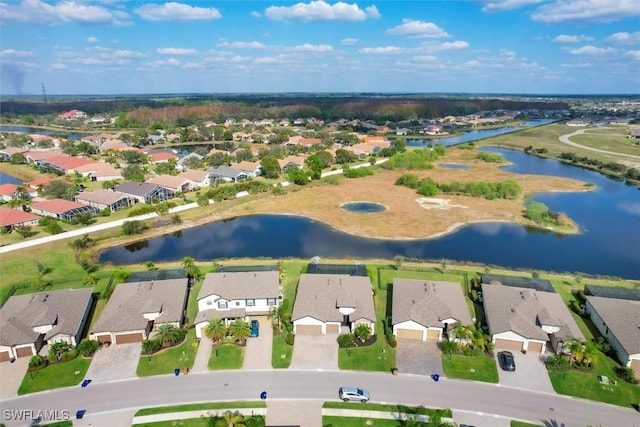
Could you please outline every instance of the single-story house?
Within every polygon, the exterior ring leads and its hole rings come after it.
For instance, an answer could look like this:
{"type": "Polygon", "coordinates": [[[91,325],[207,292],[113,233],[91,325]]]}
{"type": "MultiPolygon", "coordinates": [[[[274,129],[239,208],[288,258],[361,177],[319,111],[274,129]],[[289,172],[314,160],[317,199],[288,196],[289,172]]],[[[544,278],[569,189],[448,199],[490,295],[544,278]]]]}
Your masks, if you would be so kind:
{"type": "Polygon", "coordinates": [[[458,325],[467,326],[472,323],[468,307],[459,283],[395,278],[393,282],[393,296],[392,319],[393,332],[396,337],[423,341],[430,340],[439,341],[458,325]]]}
{"type": "Polygon", "coordinates": [[[292,167],[296,167],[299,169],[303,169],[305,164],[305,157],[299,156],[288,156],[283,159],[277,159],[280,166],[282,173],[285,173],[288,169],[292,167]]]}
{"type": "Polygon", "coordinates": [[[71,156],[62,154],[55,156],[49,157],[35,162],[38,167],[56,171],[63,174],[74,174],[78,168],[94,163],[96,163],[94,160],[82,157],[71,156]]]}
{"type": "Polygon", "coordinates": [[[294,334],[322,335],[331,334],[338,334],[343,331],[353,333],[358,325],[362,323],[369,325],[371,332],[375,333],[376,316],[374,307],[372,286],[369,277],[357,276],[352,276],[345,274],[301,274],[292,314],[293,328],[294,334]]]}
{"type": "MultiPolygon", "coordinates": [[[[15,184],[9,183],[0,184],[0,198],[4,201],[9,201],[13,200],[16,196],[18,192],[19,186],[15,184]]],[[[38,195],[37,191],[28,187],[22,187],[25,191],[24,195],[30,198],[38,197],[36,196],[38,195]]]]}
{"type": "Polygon", "coordinates": [[[98,209],[92,206],[73,201],[62,199],[53,199],[40,202],[31,203],[31,211],[38,215],[51,217],[66,220],[72,220],[76,215],[88,213],[92,215],[95,215],[99,213],[98,209]]]}
{"type": "Polygon", "coordinates": [[[155,151],[147,153],[147,155],[153,163],[157,164],[162,163],[168,163],[171,159],[176,161],[180,158],[174,153],[165,151],[155,151]]]}
{"type": "Polygon", "coordinates": [[[195,152],[192,152],[179,159],[176,164],[176,168],[180,170],[186,170],[188,169],[186,165],[185,164],[191,159],[203,160],[203,156],[195,152]]]}
{"type": "Polygon", "coordinates": [[[115,168],[112,164],[104,162],[95,162],[93,163],[76,168],[76,172],[86,177],[89,177],[92,182],[119,180],[123,179],[122,173],[122,169],[115,168]]]}
{"type": "Polygon", "coordinates": [[[178,176],[163,174],[162,175],[158,175],[151,178],[146,181],[147,183],[157,185],[166,189],[174,193],[182,192],[183,193],[189,190],[189,184],[187,180],[178,176]]]}
{"type": "Polygon", "coordinates": [[[208,171],[196,170],[186,170],[176,175],[179,177],[187,181],[189,191],[190,190],[195,190],[199,188],[205,188],[210,186],[210,177],[208,171]]]}
{"type": "Polygon", "coordinates": [[[118,344],[140,342],[149,338],[151,332],[161,324],[169,324],[179,327],[183,326],[188,292],[188,278],[160,280],[124,283],[117,285],[107,303],[102,313],[91,330],[89,337],[101,343],[113,343],[118,344]]]}
{"type": "Polygon", "coordinates": [[[201,338],[203,334],[202,330],[207,326],[212,318],[220,318],[228,324],[235,319],[240,318],[245,319],[249,316],[265,315],[280,304],[279,271],[253,271],[251,272],[223,272],[209,273],[205,278],[197,298],[198,306],[198,314],[194,323],[196,331],[196,337],[201,338]]]}
{"type": "Polygon", "coordinates": [[[563,350],[564,342],[574,339],[585,340],[583,335],[564,302],[557,293],[541,291],[535,289],[514,287],[495,284],[482,284],[484,311],[492,341],[496,348],[539,353],[544,353],[547,343],[555,353],[563,350]]]}
{"type": "Polygon", "coordinates": [[[245,172],[236,168],[225,166],[220,166],[216,168],[212,168],[207,171],[209,173],[210,179],[215,181],[236,182],[246,180],[250,176],[245,172]]]}
{"type": "Polygon", "coordinates": [[[115,187],[114,190],[125,194],[129,196],[133,203],[150,203],[154,200],[163,201],[171,199],[175,197],[175,193],[161,186],[144,182],[125,182],[115,187]]]}
{"type": "Polygon", "coordinates": [[[101,211],[107,208],[112,212],[129,207],[130,203],[129,196],[123,193],[116,191],[103,189],[93,191],[80,193],[75,196],[75,200],[80,203],[95,207],[101,211]]]}
{"type": "Polygon", "coordinates": [[[24,155],[25,153],[29,151],[28,148],[18,147],[14,147],[10,146],[2,149],[0,149],[0,159],[4,160],[5,161],[11,161],[14,155],[16,154],[20,154],[24,155]]]}
{"type": "Polygon", "coordinates": [[[92,288],[56,290],[10,297],[0,310],[0,362],[22,357],[30,357],[37,354],[45,344],[63,341],[73,346],[79,344],[92,304],[92,288]]]}
{"type": "Polygon", "coordinates": [[[20,209],[0,208],[0,226],[6,230],[11,230],[15,227],[20,226],[28,226],[37,225],[39,221],[40,217],[29,212],[25,212],[20,209]]]}
{"type": "Polygon", "coordinates": [[[251,177],[255,177],[261,174],[261,166],[260,162],[241,161],[233,165],[234,169],[235,168],[245,172],[251,177]]]}
{"type": "Polygon", "coordinates": [[[586,296],[586,310],[597,329],[604,336],[622,364],[634,370],[636,378],[640,378],[640,301],[594,296],[586,296]]]}
{"type": "Polygon", "coordinates": [[[623,288],[619,287],[606,286],[602,286],[590,284],[586,284],[584,288],[584,294],[589,295],[608,298],[614,298],[626,300],[640,301],[640,289],[623,288]]]}

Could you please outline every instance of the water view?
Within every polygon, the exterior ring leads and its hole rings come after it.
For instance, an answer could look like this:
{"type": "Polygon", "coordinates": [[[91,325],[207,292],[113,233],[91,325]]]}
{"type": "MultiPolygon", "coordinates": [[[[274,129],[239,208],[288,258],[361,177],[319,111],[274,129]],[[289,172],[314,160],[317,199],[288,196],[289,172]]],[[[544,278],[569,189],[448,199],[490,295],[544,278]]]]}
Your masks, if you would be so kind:
{"type": "Polygon", "coordinates": [[[27,134],[50,135],[58,135],[68,139],[75,140],[79,140],[83,137],[90,135],[99,133],[100,132],[92,133],[83,133],[69,132],[64,129],[61,129],[57,131],[53,131],[44,129],[28,127],[20,126],[4,125],[0,125],[0,132],[15,132],[27,134]]]}
{"type": "Polygon", "coordinates": [[[21,185],[22,183],[20,180],[12,176],[2,172],[0,172],[0,184],[10,184],[21,185]]]}
{"type": "Polygon", "coordinates": [[[125,247],[113,247],[102,254],[101,261],[116,264],[173,261],[190,256],[202,261],[224,258],[251,257],[256,258],[311,257],[318,256],[360,259],[365,258],[392,258],[396,255],[424,259],[446,259],[525,269],[564,272],[576,272],[632,278],[640,277],[640,252],[637,245],[640,240],[640,193],[638,189],[610,179],[590,171],[510,150],[492,149],[503,154],[513,165],[506,168],[514,172],[563,176],[591,182],[598,187],[597,191],[574,193],[547,193],[534,195],[534,199],[548,205],[552,210],[566,213],[580,225],[583,234],[572,236],[565,236],[508,223],[481,223],[464,227],[453,233],[437,239],[406,241],[363,238],[340,232],[325,224],[299,217],[270,215],[253,215],[205,225],[175,234],[147,240],[125,247]]]}

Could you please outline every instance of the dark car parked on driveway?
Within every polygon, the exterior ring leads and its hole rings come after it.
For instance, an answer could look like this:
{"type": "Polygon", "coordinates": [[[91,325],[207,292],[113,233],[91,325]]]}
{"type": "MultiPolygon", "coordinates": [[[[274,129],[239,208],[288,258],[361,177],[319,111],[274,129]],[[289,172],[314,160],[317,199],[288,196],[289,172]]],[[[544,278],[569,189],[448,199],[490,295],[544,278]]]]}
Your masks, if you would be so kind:
{"type": "Polygon", "coordinates": [[[508,351],[503,351],[498,353],[498,361],[500,366],[502,370],[511,372],[516,370],[514,355],[508,351]]]}
{"type": "Polygon", "coordinates": [[[251,331],[250,336],[253,337],[258,337],[259,335],[259,324],[258,320],[254,319],[252,319],[250,323],[250,329],[251,331]]]}

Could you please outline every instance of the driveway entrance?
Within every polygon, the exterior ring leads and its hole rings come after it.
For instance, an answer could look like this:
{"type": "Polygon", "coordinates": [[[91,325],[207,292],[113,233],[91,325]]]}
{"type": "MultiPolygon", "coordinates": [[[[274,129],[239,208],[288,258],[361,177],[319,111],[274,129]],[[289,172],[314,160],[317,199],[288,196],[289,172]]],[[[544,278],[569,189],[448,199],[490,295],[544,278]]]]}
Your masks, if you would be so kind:
{"type": "Polygon", "coordinates": [[[271,321],[265,317],[259,317],[255,318],[259,321],[259,337],[248,338],[245,350],[243,369],[272,369],[272,362],[271,364],[272,353],[273,331],[271,321]]]}
{"type": "Polygon", "coordinates": [[[326,335],[295,335],[294,347],[292,356],[291,369],[337,370],[338,370],[338,351],[337,334],[330,334],[326,335]]]}
{"type": "Polygon", "coordinates": [[[544,355],[529,352],[525,355],[520,352],[510,352],[514,355],[516,370],[512,372],[506,372],[501,369],[497,360],[497,350],[496,353],[496,360],[499,376],[499,384],[509,386],[536,391],[551,393],[555,393],[553,388],[546,368],[544,362],[544,355]]]}
{"type": "Polygon", "coordinates": [[[105,348],[100,349],[94,354],[93,359],[86,375],[86,379],[103,382],[137,377],[136,372],[142,351],[142,347],[140,343],[132,343],[130,344],[115,344],[105,348]]]}
{"type": "Polygon", "coordinates": [[[400,374],[408,374],[427,375],[436,374],[443,375],[443,371],[441,353],[436,341],[426,341],[407,339],[398,339],[396,351],[396,366],[400,374]]]}
{"type": "Polygon", "coordinates": [[[0,382],[0,399],[11,398],[17,396],[17,391],[27,371],[30,358],[18,358],[12,363],[8,361],[0,363],[0,378],[2,379],[0,382]]]}

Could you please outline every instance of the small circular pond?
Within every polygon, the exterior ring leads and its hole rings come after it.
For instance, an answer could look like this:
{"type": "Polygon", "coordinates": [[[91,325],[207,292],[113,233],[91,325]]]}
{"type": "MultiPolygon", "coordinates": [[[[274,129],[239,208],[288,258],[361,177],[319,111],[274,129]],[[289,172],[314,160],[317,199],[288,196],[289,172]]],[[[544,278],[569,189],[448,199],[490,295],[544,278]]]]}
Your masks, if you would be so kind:
{"type": "Polygon", "coordinates": [[[349,202],[341,205],[340,206],[341,209],[346,210],[351,212],[362,213],[373,213],[385,211],[386,207],[382,204],[370,202],[349,202]]]}

